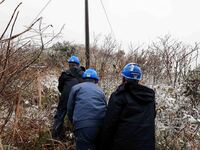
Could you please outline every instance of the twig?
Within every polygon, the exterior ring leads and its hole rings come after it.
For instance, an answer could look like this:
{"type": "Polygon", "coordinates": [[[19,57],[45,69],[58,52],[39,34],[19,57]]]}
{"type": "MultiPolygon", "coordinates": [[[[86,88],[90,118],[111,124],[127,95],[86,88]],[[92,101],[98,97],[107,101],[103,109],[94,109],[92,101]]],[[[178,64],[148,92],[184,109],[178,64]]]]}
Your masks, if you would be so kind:
{"type": "Polygon", "coordinates": [[[1,137],[0,140],[0,150],[4,150],[1,140],[1,137]]]}
{"type": "MultiPolygon", "coordinates": [[[[28,41],[22,45],[18,48],[16,49],[18,50],[16,50],[11,54],[9,55],[8,59],[12,56],[17,52],[19,52],[17,51],[22,49],[22,47],[23,47],[31,42],[29,41],[28,41]]],[[[0,62],[4,62],[6,58],[1,60],[0,61],[0,62]]],[[[2,71],[0,71],[0,74],[6,70],[6,69],[2,71]]],[[[27,51],[27,50],[26,49],[26,51],[27,51]]]]}
{"type": "Polygon", "coordinates": [[[44,44],[42,32],[41,28],[42,22],[42,20],[40,20],[39,27],[39,32],[41,44],[41,48],[43,51],[44,47],[44,44]]]}
{"type": "MultiPolygon", "coordinates": [[[[22,3],[23,2],[19,3],[17,7],[15,9],[9,21],[9,22],[6,27],[3,33],[0,38],[0,42],[1,40],[5,34],[9,27],[13,19],[13,17],[14,17],[17,10],[22,3]]],[[[1,4],[4,0],[0,3],[1,4]]]]}
{"type": "Polygon", "coordinates": [[[8,122],[13,112],[13,106],[11,105],[9,109],[8,115],[7,116],[3,124],[0,129],[0,136],[5,126],[8,122]]]}
{"type": "Polygon", "coordinates": [[[199,123],[193,134],[191,139],[195,137],[195,136],[199,130],[200,126],[200,123],[199,123]]]}
{"type": "Polygon", "coordinates": [[[6,0],[2,0],[0,3],[1,4],[6,0]]]}
{"type": "MultiPolygon", "coordinates": [[[[10,44],[11,40],[9,40],[8,43],[6,53],[6,58],[4,63],[3,70],[6,69],[7,64],[9,59],[8,60],[11,51],[10,48],[10,44]]],[[[16,21],[19,13],[19,11],[18,11],[14,21],[11,28],[10,37],[12,37],[12,35],[16,21]]],[[[4,71],[1,75],[0,80],[0,82],[4,74],[4,71]]]]}
{"type": "Polygon", "coordinates": [[[42,18],[40,18],[38,19],[25,30],[20,33],[17,34],[11,37],[11,38],[0,40],[0,43],[2,43],[6,42],[10,40],[12,40],[18,37],[32,29],[32,27],[42,18]]]}
{"type": "Polygon", "coordinates": [[[46,45],[47,45],[51,42],[57,37],[59,36],[57,35],[60,35],[65,26],[65,23],[61,28],[59,32],[55,35],[48,41],[45,43],[43,44],[46,45]]]}
{"type": "MultiPolygon", "coordinates": [[[[61,141],[53,139],[47,139],[53,142],[57,142],[59,144],[64,148],[65,148],[65,146],[61,141]]],[[[55,145],[55,144],[54,143],[54,145],[55,145]]]]}
{"type": "Polygon", "coordinates": [[[18,70],[17,70],[13,73],[12,73],[4,84],[1,90],[0,91],[1,94],[2,92],[6,87],[10,80],[12,79],[14,75],[19,74],[24,70],[34,63],[40,56],[42,53],[43,49],[41,49],[38,55],[34,58],[33,58],[31,62],[26,65],[22,68],[18,70]]]}

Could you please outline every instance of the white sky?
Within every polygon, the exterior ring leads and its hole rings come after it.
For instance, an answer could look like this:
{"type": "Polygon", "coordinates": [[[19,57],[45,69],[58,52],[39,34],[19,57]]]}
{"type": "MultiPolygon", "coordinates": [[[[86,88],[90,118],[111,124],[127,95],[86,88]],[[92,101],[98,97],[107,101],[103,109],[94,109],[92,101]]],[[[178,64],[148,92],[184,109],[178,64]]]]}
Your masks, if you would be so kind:
{"type": "MultiPolygon", "coordinates": [[[[192,43],[196,41],[200,41],[200,0],[101,0],[103,1],[115,33],[116,39],[124,45],[126,45],[131,42],[138,44],[148,43],[154,40],[159,36],[162,36],[166,34],[171,34],[173,37],[186,42],[192,43]]],[[[55,32],[59,30],[63,24],[66,24],[61,41],[64,40],[74,41],[80,43],[84,43],[84,0],[53,0],[51,2],[41,15],[44,19],[45,23],[53,25],[55,32]]],[[[23,29],[25,25],[29,25],[44,6],[48,0],[6,0],[0,7],[0,33],[1,33],[8,21],[14,9],[18,3],[22,1],[23,3],[20,9],[20,13],[15,31],[19,31],[23,29]]],[[[90,16],[90,33],[101,34],[103,35],[111,32],[101,5],[100,0],[89,0],[90,16]]]]}

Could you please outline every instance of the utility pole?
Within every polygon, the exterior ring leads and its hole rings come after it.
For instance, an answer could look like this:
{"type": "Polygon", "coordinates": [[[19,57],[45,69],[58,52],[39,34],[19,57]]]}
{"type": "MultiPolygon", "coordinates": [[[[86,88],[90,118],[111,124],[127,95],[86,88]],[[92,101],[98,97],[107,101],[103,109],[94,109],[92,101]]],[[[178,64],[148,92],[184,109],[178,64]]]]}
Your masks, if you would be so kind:
{"type": "Polygon", "coordinates": [[[89,40],[89,15],[88,4],[88,0],[85,0],[85,49],[86,63],[86,68],[89,68],[90,66],[90,55],[89,40]]]}

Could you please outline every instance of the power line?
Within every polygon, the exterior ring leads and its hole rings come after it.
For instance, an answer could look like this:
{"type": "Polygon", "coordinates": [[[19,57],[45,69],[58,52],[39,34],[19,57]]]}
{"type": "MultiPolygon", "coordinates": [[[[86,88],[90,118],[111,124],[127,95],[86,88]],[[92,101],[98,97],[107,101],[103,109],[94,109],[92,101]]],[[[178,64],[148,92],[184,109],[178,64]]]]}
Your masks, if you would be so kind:
{"type": "Polygon", "coordinates": [[[111,32],[114,36],[115,40],[116,38],[115,33],[112,26],[108,16],[107,12],[105,8],[102,0],[100,0],[102,7],[106,16],[107,21],[111,30],[111,32]]]}
{"type": "Polygon", "coordinates": [[[34,22],[39,16],[46,8],[50,3],[52,0],[49,0],[45,5],[40,11],[37,15],[33,21],[34,22]]]}

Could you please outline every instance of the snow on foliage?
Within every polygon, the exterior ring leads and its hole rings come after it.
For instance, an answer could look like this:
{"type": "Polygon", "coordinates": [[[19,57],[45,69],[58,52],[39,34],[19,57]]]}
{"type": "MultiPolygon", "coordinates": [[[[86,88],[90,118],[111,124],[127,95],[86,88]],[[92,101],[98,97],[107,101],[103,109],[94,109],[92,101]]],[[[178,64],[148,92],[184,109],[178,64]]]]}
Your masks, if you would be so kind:
{"type": "Polygon", "coordinates": [[[55,90],[53,91],[58,92],[58,77],[55,75],[46,75],[43,79],[42,81],[42,85],[47,88],[50,89],[55,90]]]}
{"type": "Polygon", "coordinates": [[[175,144],[176,146],[184,148],[197,150],[199,147],[198,140],[199,142],[200,132],[200,108],[198,105],[194,106],[191,102],[189,98],[183,95],[184,87],[181,85],[174,88],[171,86],[161,85],[157,85],[153,87],[156,92],[156,105],[157,109],[156,126],[157,130],[156,134],[157,138],[157,146],[162,149],[172,149],[175,144]]]}

